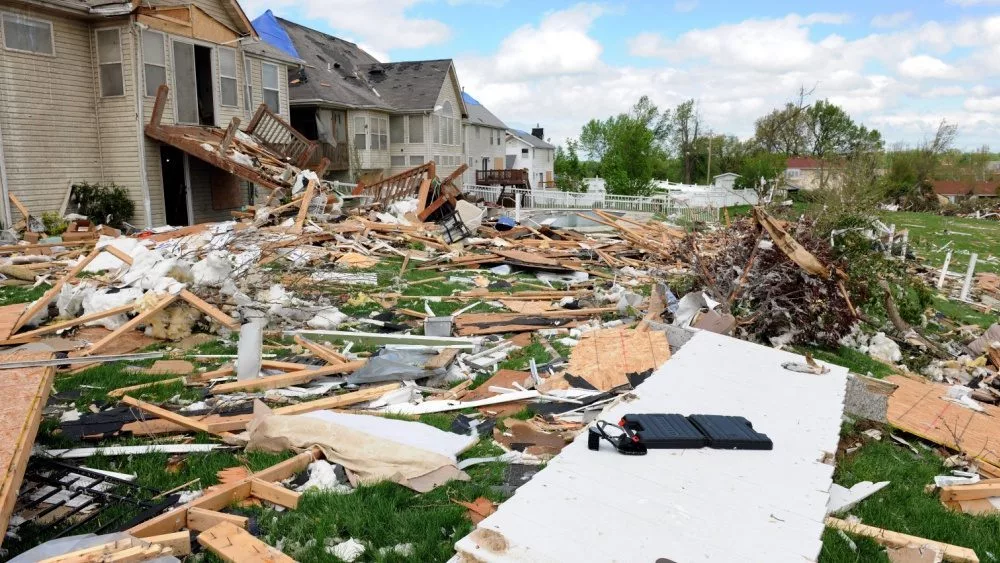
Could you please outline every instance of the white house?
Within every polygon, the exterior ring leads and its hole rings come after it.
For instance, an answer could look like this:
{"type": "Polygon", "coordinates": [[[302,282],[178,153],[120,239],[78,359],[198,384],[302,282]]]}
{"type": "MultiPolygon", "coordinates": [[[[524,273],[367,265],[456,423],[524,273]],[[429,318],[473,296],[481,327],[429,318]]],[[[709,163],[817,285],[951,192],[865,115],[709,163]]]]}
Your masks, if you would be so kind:
{"type": "Polygon", "coordinates": [[[741,175],[731,172],[720,174],[713,177],[713,185],[717,188],[730,189],[728,190],[734,189],[736,180],[741,175]]]}
{"type": "Polygon", "coordinates": [[[544,132],[541,127],[532,128],[532,134],[517,130],[507,130],[506,139],[507,169],[528,169],[532,187],[554,187],[554,171],[555,147],[542,139],[544,132]]]}
{"type": "Polygon", "coordinates": [[[470,95],[462,91],[462,98],[468,111],[468,118],[463,121],[463,143],[464,153],[467,158],[468,169],[464,176],[464,182],[468,184],[477,184],[476,171],[501,170],[506,166],[505,158],[506,154],[505,137],[506,125],[483,105],[470,95]]]}

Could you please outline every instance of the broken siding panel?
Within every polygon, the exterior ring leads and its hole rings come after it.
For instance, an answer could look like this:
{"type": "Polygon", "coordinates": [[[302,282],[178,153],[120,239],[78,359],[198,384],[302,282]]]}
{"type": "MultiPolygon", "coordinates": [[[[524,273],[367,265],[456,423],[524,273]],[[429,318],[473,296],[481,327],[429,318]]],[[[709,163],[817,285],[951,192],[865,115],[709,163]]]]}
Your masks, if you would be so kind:
{"type": "MultiPolygon", "coordinates": [[[[52,23],[55,56],[8,51],[0,45],[0,127],[2,131],[9,189],[35,214],[58,209],[71,182],[84,180],[94,182],[101,180],[100,150],[97,135],[94,71],[91,56],[91,28],[85,23],[33,10],[23,10],[2,5],[0,11],[20,14],[52,23]]],[[[0,42],[3,31],[0,25],[0,42]]]]}
{"type": "MultiPolygon", "coordinates": [[[[144,226],[145,204],[142,189],[142,171],[139,160],[138,143],[138,124],[136,118],[136,41],[137,37],[129,26],[119,25],[96,26],[93,30],[118,29],[120,39],[124,92],[123,96],[101,97],[99,83],[99,71],[95,69],[95,83],[97,87],[97,107],[101,150],[105,181],[114,183],[127,189],[132,200],[136,204],[135,213],[130,222],[144,226]]],[[[97,62],[97,46],[95,37],[92,55],[97,62]]]]}
{"type": "Polygon", "coordinates": [[[198,7],[217,20],[234,30],[239,30],[242,26],[235,21],[229,10],[225,7],[224,0],[147,0],[142,4],[153,6],[185,6],[191,4],[198,7]]]}

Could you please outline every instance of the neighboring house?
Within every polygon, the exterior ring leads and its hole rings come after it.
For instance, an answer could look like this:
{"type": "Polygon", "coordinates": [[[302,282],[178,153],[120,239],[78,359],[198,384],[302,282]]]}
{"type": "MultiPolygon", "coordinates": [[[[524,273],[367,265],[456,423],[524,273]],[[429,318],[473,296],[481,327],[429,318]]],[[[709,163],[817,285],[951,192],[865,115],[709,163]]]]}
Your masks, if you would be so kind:
{"type": "MultiPolygon", "coordinates": [[[[468,117],[464,122],[464,153],[467,158],[468,170],[463,177],[466,184],[478,184],[476,177],[477,171],[484,172],[491,170],[502,170],[506,168],[505,124],[469,94],[462,92],[462,96],[468,112],[468,117]]],[[[479,174],[482,179],[484,174],[479,174]]]]}
{"type": "Polygon", "coordinates": [[[830,188],[839,187],[842,181],[842,177],[839,167],[815,158],[807,157],[789,157],[786,162],[785,183],[788,190],[813,190],[825,187],[830,188]]]}
{"type": "Polygon", "coordinates": [[[937,180],[932,182],[932,186],[934,191],[938,196],[946,198],[949,202],[954,203],[959,201],[968,199],[991,198],[996,198],[1000,197],[1000,181],[974,181],[952,180],[937,180]]]}
{"type": "Polygon", "coordinates": [[[441,60],[382,63],[353,43],[274,16],[268,11],[254,22],[256,26],[269,31],[261,36],[272,45],[304,60],[305,68],[290,83],[292,125],[308,138],[320,141],[321,153],[332,161],[328,175],[338,180],[355,181],[362,177],[389,176],[434,159],[439,177],[446,177],[464,161],[463,150],[462,120],[467,114],[454,64],[450,59],[441,60]]]}
{"type": "Polygon", "coordinates": [[[545,131],[540,127],[532,128],[532,134],[517,130],[507,130],[506,139],[507,169],[524,169],[528,171],[532,187],[554,187],[554,173],[555,147],[542,139],[545,131]]]}
{"type": "Polygon", "coordinates": [[[713,186],[720,188],[731,190],[735,188],[735,180],[740,177],[740,175],[732,172],[728,172],[717,175],[713,177],[713,186]]]}
{"type": "Polygon", "coordinates": [[[298,60],[259,42],[256,32],[236,0],[145,0],[141,2],[118,0],[5,0],[0,8],[0,207],[4,224],[13,223],[7,193],[16,194],[34,215],[60,208],[72,182],[112,182],[126,187],[137,208],[132,223],[145,227],[167,224],[184,224],[229,218],[231,210],[240,206],[230,197],[216,206],[217,185],[243,190],[242,202],[252,199],[252,186],[213,166],[143,135],[160,84],[170,87],[161,123],[224,128],[234,116],[246,121],[261,102],[288,118],[288,66],[298,66],[298,60]]]}

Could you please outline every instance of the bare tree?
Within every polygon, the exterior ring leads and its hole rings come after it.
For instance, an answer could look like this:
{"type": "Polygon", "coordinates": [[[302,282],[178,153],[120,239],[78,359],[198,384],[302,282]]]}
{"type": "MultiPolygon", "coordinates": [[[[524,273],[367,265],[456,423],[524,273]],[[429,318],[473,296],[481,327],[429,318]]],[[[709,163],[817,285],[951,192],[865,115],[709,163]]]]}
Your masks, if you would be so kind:
{"type": "Polygon", "coordinates": [[[677,106],[673,113],[672,139],[674,148],[681,159],[683,164],[684,183],[690,184],[692,180],[693,163],[696,156],[694,148],[699,138],[701,124],[701,120],[696,108],[694,100],[690,99],[677,106]]]}

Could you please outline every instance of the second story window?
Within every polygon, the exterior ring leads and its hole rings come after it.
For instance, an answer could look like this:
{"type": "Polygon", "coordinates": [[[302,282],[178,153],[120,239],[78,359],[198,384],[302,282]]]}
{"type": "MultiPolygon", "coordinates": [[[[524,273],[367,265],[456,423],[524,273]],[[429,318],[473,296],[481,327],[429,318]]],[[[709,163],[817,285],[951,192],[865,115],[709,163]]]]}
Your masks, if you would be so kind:
{"type": "Polygon", "coordinates": [[[4,43],[5,49],[47,55],[54,55],[53,28],[51,22],[26,17],[10,13],[3,13],[2,18],[4,43]]]}
{"type": "Polygon", "coordinates": [[[357,150],[364,150],[368,148],[367,143],[367,121],[365,117],[357,116],[354,119],[354,148],[357,150]]]}
{"type": "Polygon", "coordinates": [[[122,63],[122,52],[119,31],[116,27],[112,29],[101,29],[96,32],[101,96],[105,97],[120,96],[124,95],[124,85],[122,63]]]}
{"type": "Polygon", "coordinates": [[[411,115],[409,118],[408,143],[424,143],[424,115],[411,115]]]}
{"type": "Polygon", "coordinates": [[[220,88],[221,97],[220,102],[221,106],[238,107],[238,92],[237,75],[236,52],[234,49],[224,48],[217,49],[219,64],[220,88]]]}
{"type": "Polygon", "coordinates": [[[391,116],[389,120],[389,127],[390,139],[392,143],[403,143],[405,138],[404,131],[406,117],[402,116],[391,116]]]}
{"type": "Polygon", "coordinates": [[[269,63],[262,63],[261,69],[262,77],[262,81],[263,101],[272,112],[276,113],[280,113],[279,69],[277,65],[269,63]]]}
{"type": "Polygon", "coordinates": [[[159,86],[166,83],[166,67],[164,34],[148,30],[143,30],[142,38],[145,90],[145,95],[151,97],[156,96],[159,86]]]}
{"type": "Polygon", "coordinates": [[[373,126],[372,149],[384,150],[388,150],[389,146],[388,125],[388,118],[372,118],[373,126]]]}

